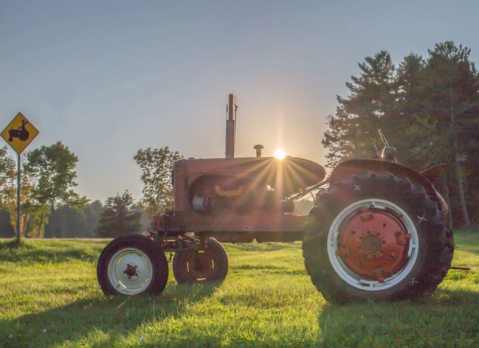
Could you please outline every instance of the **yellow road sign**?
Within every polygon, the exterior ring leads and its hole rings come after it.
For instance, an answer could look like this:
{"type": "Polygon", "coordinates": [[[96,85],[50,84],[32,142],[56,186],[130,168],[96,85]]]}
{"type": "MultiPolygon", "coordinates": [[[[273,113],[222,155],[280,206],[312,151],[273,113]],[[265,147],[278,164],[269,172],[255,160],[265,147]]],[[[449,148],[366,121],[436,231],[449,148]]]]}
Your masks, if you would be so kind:
{"type": "Polygon", "coordinates": [[[14,149],[17,154],[21,154],[24,150],[39,133],[39,132],[27,119],[22,113],[18,113],[13,119],[7,127],[2,131],[1,135],[10,146],[14,149]]]}

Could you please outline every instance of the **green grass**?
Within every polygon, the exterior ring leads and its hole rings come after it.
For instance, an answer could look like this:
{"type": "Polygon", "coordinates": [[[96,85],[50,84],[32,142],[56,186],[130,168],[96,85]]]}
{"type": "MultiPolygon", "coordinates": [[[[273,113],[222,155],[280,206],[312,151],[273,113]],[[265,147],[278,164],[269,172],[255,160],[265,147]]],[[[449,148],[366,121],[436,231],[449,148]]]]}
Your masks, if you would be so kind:
{"type": "Polygon", "coordinates": [[[103,296],[96,281],[95,269],[96,261],[106,242],[83,241],[27,241],[17,250],[0,243],[0,347],[284,347],[479,347],[479,232],[465,232],[456,234],[456,249],[454,265],[473,267],[469,272],[451,270],[436,295],[420,301],[383,304],[370,303],[345,306],[330,306],[315,289],[304,270],[300,243],[286,244],[278,243],[226,245],[231,269],[226,280],[221,286],[178,286],[171,275],[169,285],[161,297],[132,298],[103,296]]]}

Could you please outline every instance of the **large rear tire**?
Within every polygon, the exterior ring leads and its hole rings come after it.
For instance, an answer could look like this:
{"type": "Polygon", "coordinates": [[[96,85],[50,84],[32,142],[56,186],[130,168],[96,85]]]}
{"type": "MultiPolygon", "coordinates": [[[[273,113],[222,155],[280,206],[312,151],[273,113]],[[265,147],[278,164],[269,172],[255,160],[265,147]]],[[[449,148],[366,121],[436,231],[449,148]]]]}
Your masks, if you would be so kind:
{"type": "Polygon", "coordinates": [[[328,301],[340,303],[361,300],[394,300],[419,297],[432,294],[446,275],[451,263],[454,250],[451,231],[447,227],[444,215],[422,186],[402,177],[395,176],[388,172],[368,172],[345,178],[342,182],[331,184],[329,189],[321,194],[316,207],[312,209],[306,229],[303,245],[303,254],[307,271],[311,277],[313,283],[328,301]]]}
{"type": "Polygon", "coordinates": [[[114,240],[105,247],[100,256],[97,267],[97,275],[98,281],[103,292],[107,295],[143,295],[147,294],[158,295],[162,293],[166,286],[168,278],[168,263],[164,253],[160,246],[149,238],[139,235],[128,235],[114,240]]]}
{"type": "Polygon", "coordinates": [[[226,278],[228,271],[228,260],[226,252],[219,242],[212,238],[209,239],[205,250],[195,251],[185,251],[176,253],[173,260],[173,270],[175,278],[179,284],[188,284],[216,282],[222,282],[226,278]]]}

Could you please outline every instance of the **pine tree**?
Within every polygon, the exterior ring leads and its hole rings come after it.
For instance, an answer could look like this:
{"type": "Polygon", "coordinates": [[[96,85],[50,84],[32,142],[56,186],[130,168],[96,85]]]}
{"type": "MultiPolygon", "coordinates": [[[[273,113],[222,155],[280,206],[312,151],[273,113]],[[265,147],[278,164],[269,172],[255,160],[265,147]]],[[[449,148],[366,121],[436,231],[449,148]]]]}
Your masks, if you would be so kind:
{"type": "Polygon", "coordinates": [[[104,209],[100,216],[97,229],[95,230],[95,234],[99,237],[116,237],[130,233],[137,233],[141,227],[140,221],[141,213],[137,211],[135,203],[131,195],[126,191],[120,196],[118,193],[116,196],[108,198],[105,203],[104,209]]]}
{"type": "Polygon", "coordinates": [[[335,116],[328,116],[329,130],[325,132],[322,142],[329,151],[327,156],[328,160],[327,166],[332,168],[342,159],[350,157],[371,157],[374,153],[374,144],[373,137],[377,134],[377,130],[388,125],[382,120],[393,114],[396,95],[395,68],[390,55],[387,51],[381,51],[373,57],[366,57],[365,62],[358,65],[361,71],[360,77],[351,77],[352,82],[346,82],[350,95],[346,98],[336,96],[339,104],[335,116]]]}
{"type": "MultiPolygon", "coordinates": [[[[470,225],[470,219],[466,196],[468,174],[462,164],[463,159],[467,163],[467,154],[471,143],[469,141],[472,135],[477,133],[477,115],[479,108],[479,79],[474,65],[469,59],[471,50],[461,45],[457,46],[452,42],[437,43],[434,50],[429,50],[429,56],[424,76],[424,99],[426,103],[426,112],[437,124],[436,130],[442,139],[442,146],[437,146],[436,151],[441,151],[442,156],[441,160],[454,169],[449,171],[449,176],[456,181],[452,191],[456,195],[461,211],[464,225],[470,225]]],[[[450,185],[453,180],[449,180],[450,185]]]]}

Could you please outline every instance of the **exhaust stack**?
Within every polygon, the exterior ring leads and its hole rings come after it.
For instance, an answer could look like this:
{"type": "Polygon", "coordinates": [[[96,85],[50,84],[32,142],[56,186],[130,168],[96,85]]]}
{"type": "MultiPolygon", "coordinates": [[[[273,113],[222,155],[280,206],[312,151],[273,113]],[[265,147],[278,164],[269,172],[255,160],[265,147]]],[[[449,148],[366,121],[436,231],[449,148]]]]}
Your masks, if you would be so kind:
{"type": "Polygon", "coordinates": [[[258,158],[262,156],[262,150],[264,147],[263,145],[257,144],[259,145],[255,145],[254,148],[256,151],[256,157],[258,157],[258,158]]]}
{"type": "Polygon", "coordinates": [[[225,154],[226,158],[234,158],[235,146],[235,141],[236,111],[237,107],[235,101],[235,94],[229,94],[228,115],[226,123],[226,150],[225,154]]]}

